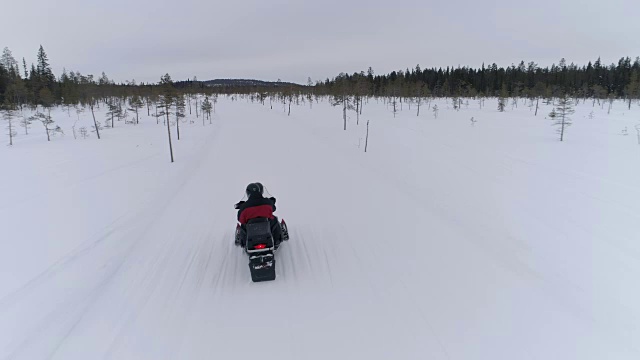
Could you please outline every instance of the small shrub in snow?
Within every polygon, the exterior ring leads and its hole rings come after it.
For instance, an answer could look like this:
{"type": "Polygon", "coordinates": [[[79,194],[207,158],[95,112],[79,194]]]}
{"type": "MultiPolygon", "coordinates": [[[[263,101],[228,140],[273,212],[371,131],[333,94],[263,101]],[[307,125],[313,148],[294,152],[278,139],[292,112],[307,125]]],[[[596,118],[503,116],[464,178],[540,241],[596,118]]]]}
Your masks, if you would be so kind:
{"type": "Polygon", "coordinates": [[[20,126],[24,127],[25,129],[25,135],[28,135],[28,130],[30,129],[31,125],[31,119],[28,117],[23,115],[22,119],[20,121],[20,126]]]}
{"type": "Polygon", "coordinates": [[[85,139],[89,136],[87,127],[86,129],[84,126],[79,129],[80,135],[81,135],[83,139],[85,139]]]}

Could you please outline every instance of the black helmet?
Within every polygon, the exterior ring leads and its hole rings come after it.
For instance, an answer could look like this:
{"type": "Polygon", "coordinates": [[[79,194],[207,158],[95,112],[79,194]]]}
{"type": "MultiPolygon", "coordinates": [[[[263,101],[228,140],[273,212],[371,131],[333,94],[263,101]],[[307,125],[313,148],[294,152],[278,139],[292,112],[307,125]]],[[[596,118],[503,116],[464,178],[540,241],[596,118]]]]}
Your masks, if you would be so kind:
{"type": "Polygon", "coordinates": [[[254,183],[252,183],[247,186],[246,191],[247,196],[250,197],[254,195],[261,195],[263,194],[263,190],[264,188],[262,184],[258,182],[254,183]]]}

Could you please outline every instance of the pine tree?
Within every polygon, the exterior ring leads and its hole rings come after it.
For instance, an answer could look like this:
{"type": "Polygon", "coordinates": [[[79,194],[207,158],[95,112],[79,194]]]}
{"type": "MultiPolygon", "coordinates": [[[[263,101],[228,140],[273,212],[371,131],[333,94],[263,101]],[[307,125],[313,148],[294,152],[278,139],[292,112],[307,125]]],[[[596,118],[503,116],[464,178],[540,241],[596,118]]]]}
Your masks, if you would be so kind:
{"type": "MultiPolygon", "coordinates": [[[[110,127],[113,128],[114,126],[114,118],[116,117],[120,118],[120,114],[121,108],[119,108],[118,104],[114,98],[108,98],[106,101],[106,105],[108,109],[108,110],[105,114],[107,120],[111,120],[111,125],[110,127]]],[[[109,128],[109,125],[108,121],[107,121],[105,126],[109,128]]]]}
{"type": "Polygon", "coordinates": [[[177,136],[177,140],[180,140],[180,129],[179,125],[182,120],[186,115],[185,112],[186,106],[185,102],[184,97],[183,95],[179,95],[175,97],[175,106],[176,124],[177,136]]]}
{"type": "MultiPolygon", "coordinates": [[[[212,105],[211,103],[208,96],[206,96],[204,101],[203,102],[202,101],[201,108],[204,114],[207,114],[207,116],[210,120],[211,116],[212,105]]],[[[203,115],[203,127],[205,124],[205,118],[203,115]]]]}
{"type": "Polygon", "coordinates": [[[129,107],[128,110],[134,112],[136,116],[136,119],[135,124],[139,124],[139,109],[140,109],[144,107],[144,103],[143,103],[141,98],[137,95],[135,95],[129,100],[130,108],[129,107]]]}
{"type": "Polygon", "coordinates": [[[15,130],[15,126],[13,122],[13,118],[17,115],[15,114],[16,108],[15,104],[12,103],[7,100],[6,99],[4,104],[1,108],[3,116],[7,122],[7,134],[9,137],[9,145],[13,145],[13,138],[18,134],[15,130]]]}
{"type": "Polygon", "coordinates": [[[570,115],[574,113],[572,101],[566,93],[558,99],[558,104],[552,111],[549,115],[550,118],[554,120],[553,125],[559,127],[557,131],[560,135],[560,141],[563,141],[565,132],[568,127],[572,124],[571,120],[570,115]]]}
{"type": "Polygon", "coordinates": [[[173,81],[168,73],[162,76],[159,84],[162,90],[162,94],[159,100],[159,107],[161,110],[158,115],[161,116],[166,116],[166,122],[168,134],[168,138],[171,161],[173,164],[174,160],[172,145],[169,117],[171,113],[171,108],[173,104],[175,96],[175,90],[173,86],[173,81]]]}
{"type": "Polygon", "coordinates": [[[37,112],[36,114],[31,117],[31,120],[36,120],[41,122],[45,128],[47,136],[47,140],[49,141],[51,140],[51,136],[58,132],[63,132],[59,126],[53,127],[55,122],[53,121],[49,111],[48,115],[41,112],[37,112]]]}

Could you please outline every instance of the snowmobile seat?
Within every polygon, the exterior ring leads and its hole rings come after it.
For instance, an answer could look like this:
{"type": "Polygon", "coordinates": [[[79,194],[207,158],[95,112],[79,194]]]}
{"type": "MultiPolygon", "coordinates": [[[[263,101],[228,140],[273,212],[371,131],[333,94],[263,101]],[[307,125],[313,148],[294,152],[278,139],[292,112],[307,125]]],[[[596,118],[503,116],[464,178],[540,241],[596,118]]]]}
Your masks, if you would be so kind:
{"type": "Polygon", "coordinates": [[[249,253],[255,253],[268,251],[272,251],[274,247],[274,240],[271,231],[270,223],[268,218],[256,218],[248,221],[246,225],[246,251],[249,253]]]}

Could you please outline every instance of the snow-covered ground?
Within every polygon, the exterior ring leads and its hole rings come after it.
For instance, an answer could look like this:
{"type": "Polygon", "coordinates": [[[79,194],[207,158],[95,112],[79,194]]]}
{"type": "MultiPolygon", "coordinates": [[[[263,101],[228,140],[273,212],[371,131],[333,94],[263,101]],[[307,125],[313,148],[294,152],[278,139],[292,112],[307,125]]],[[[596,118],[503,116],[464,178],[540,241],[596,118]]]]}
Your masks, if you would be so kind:
{"type": "MultiPolygon", "coordinates": [[[[0,359],[502,359],[639,359],[640,350],[640,150],[634,126],[640,122],[640,108],[616,102],[610,112],[588,101],[580,104],[562,143],[546,116],[552,107],[543,104],[536,118],[523,101],[499,114],[495,99],[487,99],[483,110],[473,98],[457,112],[442,98],[438,118],[424,105],[419,116],[406,103],[396,117],[382,100],[368,99],[359,123],[351,111],[347,132],[342,130],[342,110],[325,102],[294,106],[289,117],[281,106],[220,98],[212,126],[191,115],[194,123],[181,126],[181,140],[174,139],[176,163],[169,163],[166,128],[144,114],[138,126],[121,124],[103,131],[103,138],[73,139],[71,127],[77,114],[59,109],[52,113],[67,135],[47,141],[41,125],[34,123],[28,137],[20,127],[14,146],[0,148],[0,359]],[[245,255],[232,244],[236,213],[232,205],[241,198],[247,182],[261,181],[278,200],[278,215],[288,222],[292,238],[279,251],[275,282],[251,283],[245,255]],[[370,120],[368,152],[364,153],[366,120],[370,120]]],[[[91,113],[83,112],[78,127],[91,125],[91,113]]],[[[104,109],[96,116],[104,122],[104,109]]]]}

